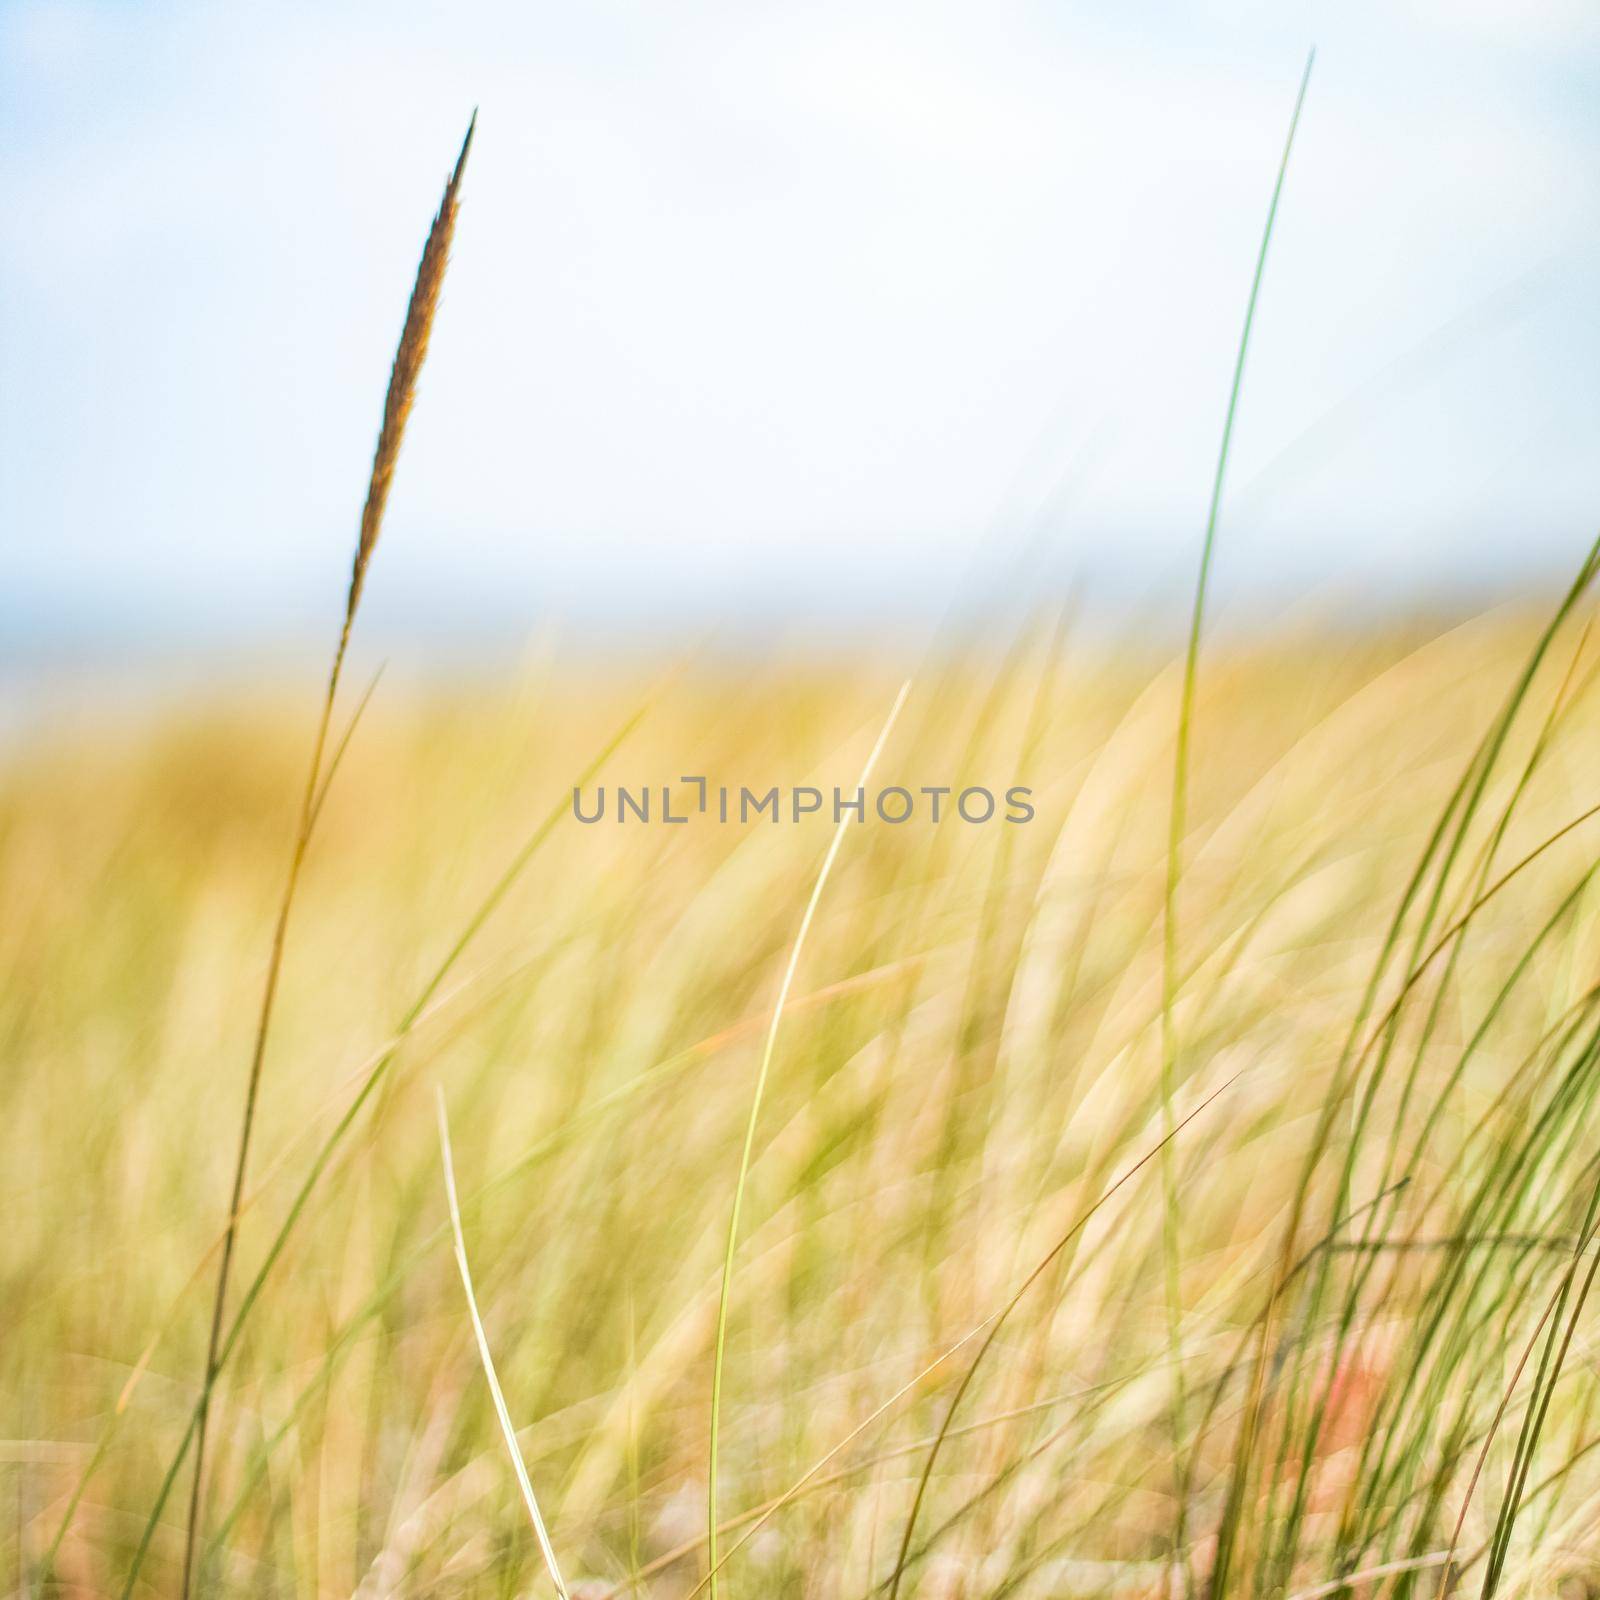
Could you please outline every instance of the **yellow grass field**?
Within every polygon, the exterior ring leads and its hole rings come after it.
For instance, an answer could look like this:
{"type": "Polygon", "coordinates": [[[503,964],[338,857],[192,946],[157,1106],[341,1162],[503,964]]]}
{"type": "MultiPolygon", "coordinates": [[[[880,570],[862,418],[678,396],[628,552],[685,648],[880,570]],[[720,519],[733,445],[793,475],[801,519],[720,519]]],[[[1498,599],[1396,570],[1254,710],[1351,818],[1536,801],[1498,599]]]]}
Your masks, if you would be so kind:
{"type": "MultiPolygon", "coordinates": [[[[1365,637],[1313,629],[1212,646],[1200,664],[1189,801],[1171,924],[1165,907],[1180,665],[1041,625],[1008,650],[956,649],[923,661],[662,662],[604,674],[540,667],[452,690],[379,685],[318,817],[288,938],[239,1230],[198,1520],[195,1592],[233,1596],[554,1594],[496,1418],[452,1250],[435,1101],[447,1103],[464,1234],[487,1339],[565,1587],[575,1596],[707,1593],[711,1398],[728,1231],[765,1047],[772,1038],[729,1282],[717,1481],[719,1593],[737,1597],[1014,1596],[1589,1594],[1600,1580],[1600,1387],[1590,1286],[1600,1194],[1600,818],[1561,832],[1595,804],[1596,651],[1585,601],[1365,637]],[[1032,822],[847,822],[772,1034],[785,969],[834,833],[833,819],[577,823],[572,787],[677,781],[853,789],[907,669],[915,680],[870,785],[1029,786],[1032,822]]],[[[11,744],[0,790],[0,1027],[5,1140],[2,1553],[14,1593],[175,1594],[181,1578],[195,1410],[259,997],[315,715],[310,697],[276,692],[185,702],[11,744]]]]}

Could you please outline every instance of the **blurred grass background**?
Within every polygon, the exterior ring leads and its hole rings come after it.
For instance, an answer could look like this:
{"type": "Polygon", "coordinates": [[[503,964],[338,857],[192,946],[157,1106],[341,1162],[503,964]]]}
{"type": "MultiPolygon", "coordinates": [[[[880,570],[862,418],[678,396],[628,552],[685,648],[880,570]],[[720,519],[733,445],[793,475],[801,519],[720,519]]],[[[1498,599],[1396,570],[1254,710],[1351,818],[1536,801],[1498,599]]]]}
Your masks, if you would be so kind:
{"type": "MultiPolygon", "coordinates": [[[[1600,1582],[1593,1319],[1581,1313],[1597,1174],[1596,827],[1579,825],[1485,897],[1501,876],[1593,803],[1595,653],[1578,603],[1551,624],[1522,611],[1368,636],[1297,627],[1221,645],[1202,668],[1181,902],[1175,1113],[1224,1090],[1174,1141],[1182,1381],[1170,1370],[1158,1164],[1140,1167],[1026,1291],[947,1419],[977,1342],[925,1369],[1003,1306],[1066,1231],[1161,1140],[1162,901],[1180,665],[1047,621],[1005,649],[954,649],[923,668],[873,781],[1032,787],[1032,823],[851,825],[803,955],[762,1110],[733,1281],[719,1495],[726,1553],[765,1505],[824,1463],[722,1569],[729,1594],[867,1597],[891,1580],[919,1478],[945,1421],[900,1591],[930,1596],[1494,1591],[1600,1582]]],[[[204,1507],[200,1592],[247,1595],[550,1593],[497,1431],[450,1253],[432,1097],[444,1088],[479,1299],[526,1460],[573,1592],[687,1596],[703,1583],[711,1351],[724,1237],[763,1033],[832,822],[579,826],[570,788],[620,725],[644,714],[593,782],[853,785],[899,681],[882,660],[650,663],[602,676],[543,666],[454,690],[380,685],[320,818],[289,946],[240,1238],[240,1286],[254,1276],[320,1146],[373,1071],[410,1003],[541,818],[560,816],[365,1101],[271,1273],[219,1381],[204,1507]]],[[[304,702],[264,688],[12,742],[0,806],[0,1019],[7,1225],[0,1233],[6,1566],[19,1592],[117,1593],[197,1396],[242,1083],[308,733],[304,702]]],[[[184,1532],[176,1495],[158,1522],[138,1591],[173,1592],[184,1532]]]]}
{"type": "Polygon", "coordinates": [[[0,1579],[24,1595],[742,1597],[1196,1599],[1600,1595],[1592,1281],[1600,1271],[1600,1052],[1591,554],[1564,600],[1471,618],[1464,594],[1536,590],[1594,500],[1586,427],[1591,27],[1567,13],[1326,17],[1341,70],[1283,248],[1288,308],[1252,379],[1271,395],[1226,530],[1254,622],[1220,638],[1202,625],[1247,348],[1289,152],[1283,147],[1216,457],[1186,660],[1106,607],[1101,556],[1166,616],[1161,553],[1190,528],[1230,319],[1217,316],[1285,40],[1309,15],[1197,20],[891,6],[655,18],[631,5],[567,18],[275,15],[264,31],[192,9],[26,5],[0,23],[20,205],[15,288],[17,552],[0,674],[0,1088],[7,1226],[0,1230],[0,1579]],[[417,671],[425,624],[456,669],[378,687],[368,709],[343,667],[443,284],[473,120],[429,231],[391,372],[319,734],[282,660],[249,688],[201,679],[301,635],[301,581],[345,554],[327,524],[367,412],[337,375],[371,360],[413,159],[460,83],[504,108],[459,311],[417,471],[384,634],[417,671]],[[1033,820],[636,824],[574,820],[573,786],[849,787],[883,738],[873,786],[1028,789],[1033,820]],[[524,632],[533,607],[603,656],[492,670],[487,628],[524,632]],[[1360,626],[1262,619],[1340,570],[1355,580],[1360,626]],[[1016,623],[1021,597],[1057,595],[1083,573],[1079,613],[1016,623]],[[1014,475],[980,549],[969,538],[1003,460],[1014,475]],[[133,661],[165,662],[177,691],[142,697],[133,661]],[[86,680],[92,716],[38,714],[86,680]],[[1396,621],[1426,591],[1451,619],[1396,621]],[[941,647],[907,643],[948,602],[941,647]],[[709,618],[720,647],[680,649],[709,618]]]}

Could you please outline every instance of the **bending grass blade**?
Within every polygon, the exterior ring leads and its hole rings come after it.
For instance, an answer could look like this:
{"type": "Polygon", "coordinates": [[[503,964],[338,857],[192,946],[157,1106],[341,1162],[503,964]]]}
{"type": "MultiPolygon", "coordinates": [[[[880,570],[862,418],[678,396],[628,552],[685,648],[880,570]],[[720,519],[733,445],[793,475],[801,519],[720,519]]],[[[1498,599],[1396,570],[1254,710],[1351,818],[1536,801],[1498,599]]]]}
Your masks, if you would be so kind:
{"type": "Polygon", "coordinates": [[[490,1392],[519,1486],[549,1575],[561,1600],[568,1600],[568,1593],[528,1474],[493,1362],[477,1303],[467,1257],[454,1175],[445,1098],[442,1088],[436,1089],[440,1147],[456,1259],[479,1352],[490,1392]]]}
{"type": "Polygon", "coordinates": [[[1345,1593],[1364,1583],[1377,1581],[1384,1578],[1423,1571],[1436,1566],[1444,1566],[1447,1578],[1454,1551],[1434,1551],[1398,1559],[1350,1573],[1346,1576],[1328,1580],[1290,1595],[1287,1600],[1323,1600],[1329,1596],[1345,1593]]]}
{"type": "MultiPolygon", "coordinates": [[[[761,1504],[723,1520],[720,1532],[748,1531],[723,1554],[720,1565],[724,1566],[774,1514],[803,1494],[838,1485],[881,1466],[927,1450],[936,1442],[932,1436],[895,1446],[818,1477],[819,1471],[917,1384],[929,1377],[938,1365],[950,1359],[959,1347],[948,1347],[933,1366],[923,1368],[914,1383],[897,1391],[789,1489],[761,1504]]],[[[1109,1395],[1132,1380],[1118,1380],[1052,1396],[979,1419],[952,1430],[949,1437],[965,1437],[1077,1401],[1109,1395]]],[[[705,1536],[703,1532],[672,1547],[640,1567],[627,1578],[596,1596],[594,1600],[619,1600],[625,1592],[632,1593],[643,1579],[656,1575],[704,1547],[705,1536]]],[[[709,1575],[684,1599],[691,1600],[708,1585],[709,1575]]],[[[962,1346],[983,1329],[979,1328],[963,1338],[962,1346]]]]}
{"type": "MultiPolygon", "coordinates": [[[[764,1044],[746,1129],[732,1205],[720,1288],[714,1350],[708,1473],[708,1552],[711,1600],[717,1596],[718,1482],[721,1411],[727,1325],[731,1285],[744,1194],[753,1157],[754,1141],[780,1023],[816,909],[849,825],[846,818],[838,824],[806,906],[781,983],[764,1044]]],[[[910,690],[912,681],[903,682],[861,773],[858,789],[864,791],[910,690]]]]}
{"type": "Polygon", "coordinates": [[[1485,1436],[1464,1493],[1448,1550],[1444,1554],[1445,1571],[1441,1576],[1438,1594],[1441,1600],[1448,1594],[1451,1574],[1450,1570],[1481,1475],[1523,1372],[1551,1316],[1555,1313],[1558,1302],[1570,1282],[1570,1271],[1550,1297],[1545,1309],[1528,1340],[1501,1398],[1485,1436]]]}
{"type": "MultiPolygon", "coordinates": [[[[901,1541],[895,1568],[887,1584],[889,1600],[897,1600],[902,1578],[908,1564],[915,1528],[941,1447],[951,1433],[953,1418],[985,1357],[1006,1322],[1031,1287],[1048,1270],[1075,1237],[1083,1230],[1104,1204],[1173,1143],[1175,1137],[1238,1080],[1237,1073],[1213,1091],[1168,1132],[1164,1132],[1160,1141],[1113,1182],[1079,1217],[1031,1271],[1004,1306],[987,1320],[987,1333],[960,1382],[924,1464],[901,1541]]],[[[967,1339],[979,1332],[974,1328],[967,1339]]]]}
{"type": "MultiPolygon", "coordinates": [[[[1404,996],[1412,993],[1423,971],[1448,947],[1450,955],[1441,984],[1447,981],[1461,950],[1457,940],[1481,905],[1533,858],[1526,858],[1478,898],[1425,957],[1423,952],[1441,913],[1450,877],[1518,716],[1550,647],[1597,574],[1600,548],[1598,539],[1524,662],[1513,685],[1455,785],[1405,886],[1370,974],[1335,1071],[1335,1083],[1324,1104],[1291,1211],[1278,1280],[1269,1299],[1257,1359],[1260,1372],[1276,1302],[1295,1243],[1311,1178],[1328,1148],[1337,1113],[1365,1069],[1368,1084],[1356,1103],[1334,1204],[1343,1206],[1351,1193],[1356,1155],[1397,1037],[1404,996]],[[1417,905],[1423,907],[1405,956],[1401,1003],[1390,1005],[1362,1048],[1357,1049],[1377,1002],[1381,986],[1403,944],[1407,917],[1417,905]]],[[[1295,1378],[1287,1381],[1288,1412],[1280,1431],[1280,1452],[1273,1479],[1296,1481],[1294,1503],[1285,1517],[1269,1511],[1264,1524],[1276,1528],[1282,1563],[1289,1560],[1299,1528],[1310,1457],[1328,1391],[1323,1387],[1305,1427],[1294,1426],[1302,1385],[1295,1378]],[[1293,1436],[1302,1438],[1300,1473],[1288,1473],[1283,1453],[1293,1436]]],[[[1487,844],[1478,881],[1480,890],[1544,739],[1544,734],[1487,844]]],[[[1346,1294],[1335,1342],[1342,1351],[1365,1275],[1358,1274],[1346,1294]]],[[[1328,1284],[1329,1258],[1325,1256],[1315,1273],[1303,1315],[1316,1315],[1328,1284]]],[[[1253,1401],[1233,1470],[1241,1493],[1256,1414],[1253,1401]]],[[[1386,1457],[1393,1430],[1378,1430],[1377,1459],[1386,1457]]],[[[1421,1149],[1444,1101],[1440,1100],[1429,1116],[1416,1148],[1421,1149]]],[[[1509,990],[1503,990],[1488,1011],[1497,1014],[1509,990]]],[[[1548,924],[1539,941],[1555,928],[1559,915],[1548,924]]],[[[1463,1056],[1454,1072],[1463,1071],[1467,1056],[1463,1056]]]]}
{"type": "MultiPolygon", "coordinates": [[[[1592,1258],[1558,1347],[1554,1343],[1557,1327],[1551,1327],[1535,1380],[1532,1401],[1513,1458],[1511,1473],[1496,1524],[1481,1592],[1482,1600],[1489,1600],[1498,1590],[1536,1446],[1544,1426],[1555,1386],[1570,1350],[1580,1317],[1600,1269],[1600,1253],[1592,1258]]],[[[1584,1222],[1583,1236],[1562,1282],[1556,1303],[1558,1317],[1563,1313],[1580,1263],[1596,1233],[1596,1213],[1600,1208],[1600,1186],[1595,1187],[1584,1222]]]]}
{"type": "MultiPolygon", "coordinates": [[[[818,1476],[838,1456],[970,1344],[1003,1321],[1098,1210],[1157,1155],[1162,1146],[1158,1143],[1114,1181],[1056,1242],[1032,1270],[1008,1302],[971,1327],[898,1388],[843,1436],[784,1492],[755,1513],[746,1531],[683,1599],[693,1600],[715,1581],[718,1571],[775,1515],[809,1487],[819,1482],[818,1476]]],[[[1237,1079],[1232,1077],[1178,1124],[1173,1136],[1197,1117],[1237,1079]]],[[[943,1426],[933,1439],[915,1448],[930,1448],[935,1455],[943,1440],[961,1432],[951,1427],[952,1413],[947,1413],[943,1426]]],[[[600,1599],[615,1600],[619,1587],[600,1599]]],[[[728,1531],[737,1523],[729,1522],[721,1531],[728,1531]]],[[[898,1585],[899,1570],[891,1580],[898,1585]]]]}
{"type": "MultiPolygon", "coordinates": [[[[1251,334],[1278,209],[1315,58],[1315,49],[1308,53],[1267,214],[1238,347],[1210,500],[1187,642],[1176,739],[1164,906],[1161,1093],[1164,1129],[1171,1132],[1177,1051],[1173,1019],[1176,994],[1179,950],[1177,897],[1182,865],[1182,842],[1187,824],[1187,800],[1194,699],[1200,647],[1218,519],[1251,334]]],[[[1184,1398],[1176,1180],[1171,1143],[1164,1146],[1161,1164],[1164,1213],[1164,1249],[1168,1334],[1174,1389],[1174,1475],[1178,1486],[1187,1481],[1182,1442],[1184,1398]]],[[[1187,1532],[1186,1508],[1180,1497],[1174,1539],[1174,1552],[1184,1549],[1187,1532]]],[[[1220,1593],[1227,1566],[1220,1553],[1215,1592],[1220,1593]]]]}
{"type": "Polygon", "coordinates": [[[330,758],[312,806],[312,822],[313,826],[323,807],[343,759],[382,678],[387,666],[387,661],[379,666],[357,704],[330,758]]]}
{"type": "Polygon", "coordinates": [[[210,1402],[216,1380],[229,1281],[263,1067],[291,915],[306,854],[321,807],[319,781],[351,632],[370,560],[380,533],[389,491],[430,338],[459,208],[459,192],[475,128],[475,112],[425,244],[391,371],[380,432],[368,484],[346,605],[332,662],[299,811],[295,839],[274,932],[251,1059],[226,1228],[213,1303],[201,1397],[195,1431],[195,1465],[187,1523],[180,1595],[188,1600],[200,1512],[210,1402]]]}

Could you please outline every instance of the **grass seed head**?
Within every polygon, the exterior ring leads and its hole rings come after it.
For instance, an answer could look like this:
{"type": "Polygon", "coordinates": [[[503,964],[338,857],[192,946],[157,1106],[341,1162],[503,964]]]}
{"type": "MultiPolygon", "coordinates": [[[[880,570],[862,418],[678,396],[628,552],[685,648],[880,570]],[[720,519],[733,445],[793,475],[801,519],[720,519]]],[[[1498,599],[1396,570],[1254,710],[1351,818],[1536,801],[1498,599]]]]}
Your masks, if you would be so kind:
{"type": "Polygon", "coordinates": [[[387,388],[382,421],[361,518],[359,540],[352,571],[345,621],[347,629],[358,607],[368,565],[379,536],[392,480],[428,347],[444,279],[459,208],[461,186],[475,128],[475,111],[431,227],[419,265],[387,388]]]}

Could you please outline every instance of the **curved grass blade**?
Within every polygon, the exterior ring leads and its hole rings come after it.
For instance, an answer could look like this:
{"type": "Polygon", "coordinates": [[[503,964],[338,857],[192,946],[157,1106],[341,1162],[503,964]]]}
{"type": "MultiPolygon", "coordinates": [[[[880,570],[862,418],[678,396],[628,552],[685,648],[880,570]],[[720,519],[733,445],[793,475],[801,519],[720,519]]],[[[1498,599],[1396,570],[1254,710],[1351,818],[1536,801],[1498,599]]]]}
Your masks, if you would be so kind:
{"type": "MultiPolygon", "coordinates": [[[[1267,214],[1238,347],[1210,500],[1185,655],[1176,740],[1165,881],[1161,1029],[1162,1054],[1161,1087],[1164,1127],[1171,1133],[1178,1050],[1174,1024],[1179,957],[1178,891],[1182,868],[1182,847],[1186,826],[1192,725],[1199,654],[1220,507],[1250,340],[1278,209],[1315,58],[1314,48],[1306,60],[1267,214]]],[[[1173,1146],[1165,1145],[1161,1163],[1164,1216],[1164,1260],[1168,1340],[1174,1387],[1173,1405],[1174,1473],[1180,1487],[1185,1481],[1183,1436],[1186,1405],[1182,1346],[1179,1226],[1173,1146]]],[[[1180,1552],[1186,1545],[1186,1506],[1179,1495],[1173,1549],[1180,1552]]]]}
{"type": "Polygon", "coordinates": [[[467,1256],[456,1189],[445,1098],[441,1087],[437,1089],[438,1130],[455,1257],[464,1290],[479,1355],[516,1478],[548,1571],[560,1600],[569,1600],[567,1591],[526,1467],[497,1375],[480,1315],[467,1256]]]}
{"type": "Polygon", "coordinates": [[[1027,1276],[1003,1308],[990,1319],[987,1332],[954,1395],[922,1469],[900,1545],[896,1565],[888,1584],[889,1600],[897,1600],[901,1579],[906,1569],[915,1527],[940,1450],[950,1434],[954,1416],[978,1369],[1008,1318],[1030,1289],[1108,1201],[1175,1140],[1177,1134],[1197,1118],[1238,1079],[1236,1074],[1217,1088],[1161,1138],[1158,1143],[1127,1170],[1088,1207],[1027,1276]]]}
{"type": "MultiPolygon", "coordinates": [[[[721,1280],[713,1362],[708,1481],[708,1550],[711,1572],[711,1596],[716,1597],[719,1451],[726,1336],[731,1287],[744,1194],[753,1157],[755,1135],[783,1014],[805,943],[824,888],[843,843],[849,824],[847,816],[839,821],[804,912],[779,989],[764,1044],[746,1128],[731,1212],[721,1280]]],[[[864,791],[909,693],[912,684],[908,679],[901,687],[864,766],[857,788],[864,791]]]]}

